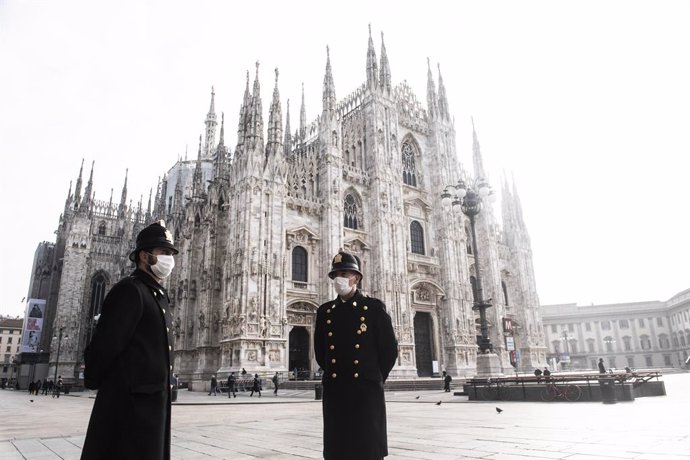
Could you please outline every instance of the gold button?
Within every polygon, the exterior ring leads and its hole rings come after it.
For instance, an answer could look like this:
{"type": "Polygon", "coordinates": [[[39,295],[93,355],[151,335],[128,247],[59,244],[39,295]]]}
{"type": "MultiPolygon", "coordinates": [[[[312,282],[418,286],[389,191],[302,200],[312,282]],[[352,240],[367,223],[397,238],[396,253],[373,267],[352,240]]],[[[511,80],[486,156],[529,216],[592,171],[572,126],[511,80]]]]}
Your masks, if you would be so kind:
{"type": "Polygon", "coordinates": [[[334,303],[332,306],[332,308],[335,308],[337,305],[334,303]]]}
{"type": "Polygon", "coordinates": [[[165,308],[164,310],[163,308],[162,311],[165,315],[166,311],[165,308]]]}
{"type": "Polygon", "coordinates": [[[169,366],[171,371],[173,370],[173,366],[171,365],[169,366]]]}
{"type": "Polygon", "coordinates": [[[355,344],[355,348],[358,349],[360,348],[360,345],[359,344],[355,344]]]}
{"type": "Polygon", "coordinates": [[[331,309],[327,309],[327,313],[330,314],[331,313],[331,309]]]}
{"type": "Polygon", "coordinates": [[[357,330],[357,334],[360,335],[361,335],[362,331],[361,330],[357,330]]]}
{"type": "Polygon", "coordinates": [[[332,373],[332,378],[336,378],[337,376],[337,374],[336,373],[332,373]]]}
{"type": "Polygon", "coordinates": [[[357,307],[355,306],[357,306],[357,302],[355,300],[353,303],[353,306],[357,307]]]}
{"type": "Polygon", "coordinates": [[[364,317],[360,317],[360,321],[364,322],[366,318],[364,317]]]}
{"type": "Polygon", "coordinates": [[[354,364],[356,365],[360,363],[359,362],[358,360],[354,360],[354,364]]]}
{"type": "Polygon", "coordinates": [[[331,320],[330,319],[326,321],[327,324],[331,324],[331,320]]]}
{"type": "Polygon", "coordinates": [[[169,349],[170,352],[172,348],[171,347],[171,346],[168,347],[169,349]]]}
{"type": "Polygon", "coordinates": [[[365,306],[363,308],[365,311],[369,309],[367,308],[369,307],[365,306]]]}
{"type": "Polygon", "coordinates": [[[333,336],[333,334],[334,333],[330,332],[328,334],[329,337],[333,336]]]}
{"type": "Polygon", "coordinates": [[[335,364],[336,363],[336,359],[334,357],[331,361],[331,363],[335,364]]]}
{"type": "Polygon", "coordinates": [[[356,372],[354,375],[354,378],[358,378],[359,376],[358,372],[357,374],[356,372]]]}
{"type": "Polygon", "coordinates": [[[170,331],[169,327],[166,327],[166,331],[169,332],[170,331]]]}
{"type": "Polygon", "coordinates": [[[335,349],[335,346],[334,345],[330,345],[330,349],[333,350],[335,349]]]}

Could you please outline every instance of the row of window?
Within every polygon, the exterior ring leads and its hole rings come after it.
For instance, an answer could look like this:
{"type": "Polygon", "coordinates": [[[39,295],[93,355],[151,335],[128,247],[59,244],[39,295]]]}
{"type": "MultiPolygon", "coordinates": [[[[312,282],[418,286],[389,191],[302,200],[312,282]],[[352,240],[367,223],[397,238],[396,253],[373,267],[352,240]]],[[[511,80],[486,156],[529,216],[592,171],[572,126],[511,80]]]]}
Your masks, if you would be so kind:
{"type": "MultiPolygon", "coordinates": [[[[672,339],[674,347],[684,347],[690,344],[690,334],[688,334],[687,341],[683,334],[674,334],[672,339]]],[[[666,333],[658,335],[658,346],[662,349],[671,349],[671,341],[666,333]]],[[[652,349],[652,343],[649,335],[643,335],[639,337],[639,345],[641,350],[648,350],[652,349]]],[[[604,346],[605,351],[609,352],[613,352],[616,341],[613,337],[608,336],[603,338],[602,342],[604,346]]],[[[578,353],[578,341],[575,339],[567,339],[566,347],[565,351],[572,353],[578,353]]],[[[633,338],[629,336],[622,337],[623,345],[623,351],[633,351],[632,344],[633,338]]],[[[588,352],[595,352],[595,339],[586,339],[588,352]]],[[[555,353],[560,353],[561,344],[561,340],[555,340],[552,342],[555,353]]]]}
{"type": "MultiPolygon", "coordinates": [[[[551,331],[557,334],[559,326],[562,328],[566,328],[570,332],[574,332],[576,326],[572,323],[568,323],[567,325],[563,325],[551,324],[551,331]]],[[[602,331],[611,330],[616,321],[603,320],[600,323],[600,327],[602,331]]],[[[629,319],[621,319],[617,321],[618,329],[630,329],[631,325],[629,319]]],[[[639,328],[646,328],[646,323],[645,318],[637,318],[639,328]]],[[[664,326],[662,317],[656,317],[656,324],[659,328],[664,326]]],[[[592,328],[591,322],[584,322],[586,332],[591,332],[592,328]]]]}

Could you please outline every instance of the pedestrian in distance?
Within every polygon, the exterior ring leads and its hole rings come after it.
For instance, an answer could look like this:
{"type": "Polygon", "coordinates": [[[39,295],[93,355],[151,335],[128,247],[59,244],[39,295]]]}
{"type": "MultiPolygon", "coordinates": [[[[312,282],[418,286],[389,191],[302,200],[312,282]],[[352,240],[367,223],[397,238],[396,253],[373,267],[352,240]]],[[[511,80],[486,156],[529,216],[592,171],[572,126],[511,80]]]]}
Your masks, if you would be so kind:
{"type": "Polygon", "coordinates": [[[380,300],[366,296],[357,288],[363,277],[358,261],[353,255],[341,250],[333,257],[328,275],[338,296],[318,307],[315,325],[314,346],[316,361],[323,370],[322,383],[323,388],[322,401],[324,442],[323,455],[325,460],[380,460],[388,455],[385,399],[383,386],[397,359],[398,348],[391,320],[384,303],[380,300]]]}
{"type": "Polygon", "coordinates": [[[212,375],[210,385],[210,390],[208,394],[209,395],[214,394],[212,395],[217,396],[218,390],[218,383],[215,375],[212,375]]]}
{"type": "Polygon", "coordinates": [[[603,358],[600,358],[598,363],[598,367],[599,373],[604,374],[606,373],[606,369],[605,367],[603,358]]]}
{"type": "Polygon", "coordinates": [[[143,228],[137,236],[135,249],[128,256],[135,266],[135,270],[113,286],[103,301],[101,313],[93,337],[84,354],[85,362],[84,379],[86,388],[98,390],[84,442],[81,459],[170,460],[171,412],[174,331],[169,297],[162,284],[174,268],[174,256],[178,251],[174,245],[172,235],[162,220],[143,228]]]}
{"type": "Polygon", "coordinates": [[[551,373],[548,367],[544,367],[543,374],[545,381],[551,380],[550,379],[551,373]]]}
{"type": "Polygon", "coordinates": [[[535,369],[534,374],[537,378],[537,383],[540,383],[542,374],[542,372],[539,368],[535,369]]]}
{"type": "Polygon", "coordinates": [[[52,394],[55,399],[56,396],[59,400],[61,389],[62,391],[63,383],[64,383],[62,378],[61,375],[59,375],[56,382],[54,383],[53,388],[52,394]]]}
{"type": "Polygon", "coordinates": [[[254,392],[258,392],[258,396],[261,397],[261,383],[258,374],[255,374],[253,381],[252,390],[249,397],[253,396],[254,392]]]}
{"type": "Polygon", "coordinates": [[[227,380],[227,387],[228,397],[235,397],[236,399],[236,388],[235,390],[236,382],[236,378],[234,374],[234,372],[231,372],[227,380]]]}
{"type": "Polygon", "coordinates": [[[278,395],[278,391],[279,379],[278,372],[276,372],[272,378],[272,380],[274,387],[274,395],[276,396],[278,395]]]}
{"type": "Polygon", "coordinates": [[[39,395],[40,392],[43,384],[43,382],[39,379],[36,383],[36,385],[34,393],[35,395],[39,395]]]}
{"type": "Polygon", "coordinates": [[[445,371],[444,372],[444,378],[443,376],[444,384],[444,391],[446,392],[451,392],[450,385],[452,381],[452,377],[445,371]]]}

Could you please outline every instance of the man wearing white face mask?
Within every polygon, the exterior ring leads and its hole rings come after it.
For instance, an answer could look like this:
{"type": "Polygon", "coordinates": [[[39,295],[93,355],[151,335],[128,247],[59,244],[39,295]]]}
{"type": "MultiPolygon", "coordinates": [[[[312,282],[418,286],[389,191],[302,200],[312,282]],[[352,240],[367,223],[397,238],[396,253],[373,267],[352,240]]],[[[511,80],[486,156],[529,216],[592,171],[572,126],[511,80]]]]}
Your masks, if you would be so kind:
{"type": "Polygon", "coordinates": [[[357,259],[352,255],[341,250],[333,259],[329,276],[338,295],[335,299],[320,306],[317,312],[314,339],[315,358],[323,371],[323,390],[324,460],[379,460],[388,455],[387,444],[385,401],[383,385],[395,363],[398,353],[396,340],[390,317],[383,302],[362,294],[356,287],[363,277],[357,259]]]}
{"type": "Polygon", "coordinates": [[[135,248],[128,257],[137,266],[134,272],[114,285],[104,300],[99,320],[93,337],[84,354],[86,388],[98,389],[82,452],[82,459],[143,459],[170,460],[171,381],[173,358],[173,327],[168,295],[161,284],[174,268],[174,256],[177,252],[172,237],[162,220],[143,229],[137,236],[135,248]]]}

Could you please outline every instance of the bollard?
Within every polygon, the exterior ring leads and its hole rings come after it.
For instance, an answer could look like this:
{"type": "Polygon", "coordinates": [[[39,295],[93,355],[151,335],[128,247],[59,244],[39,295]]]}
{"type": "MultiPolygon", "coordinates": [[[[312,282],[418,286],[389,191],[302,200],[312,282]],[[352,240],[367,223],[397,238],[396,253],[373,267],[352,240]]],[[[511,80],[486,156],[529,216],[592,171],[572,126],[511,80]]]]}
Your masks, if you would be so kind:
{"type": "Polygon", "coordinates": [[[322,398],[322,394],[323,388],[321,384],[316,384],[314,388],[315,390],[315,400],[321,400],[322,398]]]}

